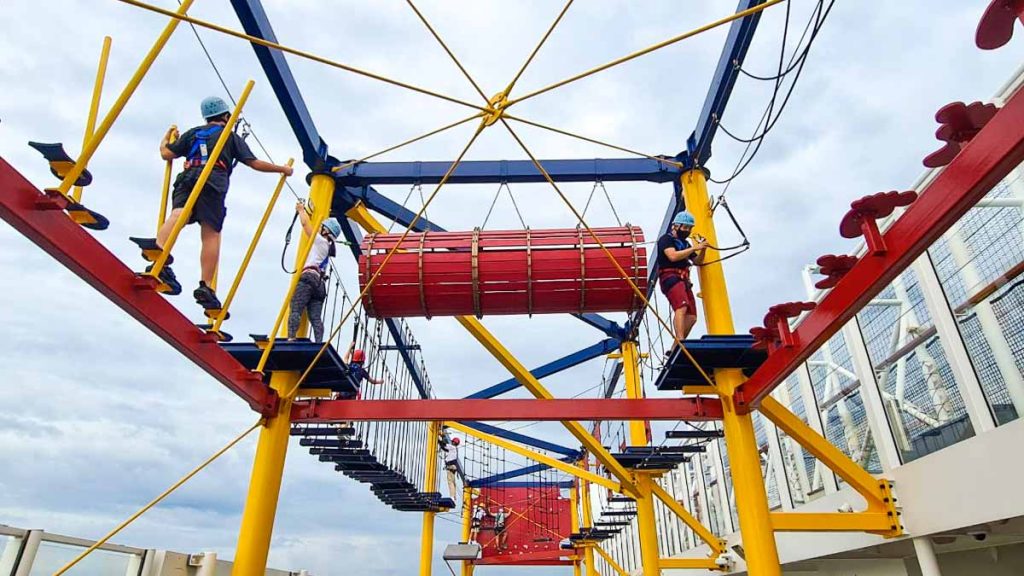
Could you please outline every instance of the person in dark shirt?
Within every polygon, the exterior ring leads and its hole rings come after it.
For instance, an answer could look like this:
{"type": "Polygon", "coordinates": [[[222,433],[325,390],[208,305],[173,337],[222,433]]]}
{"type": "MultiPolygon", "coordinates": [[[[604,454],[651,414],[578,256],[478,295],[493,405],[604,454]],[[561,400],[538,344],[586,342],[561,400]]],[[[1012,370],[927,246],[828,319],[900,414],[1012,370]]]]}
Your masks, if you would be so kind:
{"type": "Polygon", "coordinates": [[[688,212],[684,211],[675,215],[668,232],[659,238],[657,245],[657,259],[660,287],[673,309],[673,326],[676,337],[680,340],[686,339],[696,322],[697,314],[690,273],[691,266],[702,264],[708,243],[702,237],[694,237],[692,242],[688,239],[695,224],[695,218],[688,212]]]}
{"type": "MultiPolygon", "coordinates": [[[[201,230],[201,281],[193,294],[198,304],[207,309],[218,309],[222,306],[211,286],[218,266],[222,228],[226,213],[225,200],[233,167],[239,162],[259,172],[284,174],[290,176],[293,172],[292,167],[274,164],[257,159],[242,138],[236,134],[231,134],[218,158],[214,159],[210,156],[230,116],[230,108],[221,98],[212,97],[202,100],[201,113],[207,124],[190,129],[173,142],[169,142],[171,133],[166,134],[160,144],[160,156],[167,161],[180,157],[186,157],[184,169],[177,177],[173,185],[172,212],[158,231],[156,243],[159,248],[164,246],[205,164],[209,161],[215,161],[215,165],[192,210],[188,223],[199,223],[201,230]]],[[[169,267],[164,266],[160,279],[177,289],[173,294],[180,293],[180,286],[169,267]]]]}

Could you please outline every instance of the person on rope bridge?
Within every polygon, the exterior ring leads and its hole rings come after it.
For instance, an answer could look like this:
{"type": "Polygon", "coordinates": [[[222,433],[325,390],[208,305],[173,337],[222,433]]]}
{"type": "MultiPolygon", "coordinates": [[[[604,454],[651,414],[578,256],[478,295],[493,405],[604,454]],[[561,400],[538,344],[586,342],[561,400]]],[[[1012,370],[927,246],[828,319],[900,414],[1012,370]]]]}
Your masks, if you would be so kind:
{"type": "MultiPolygon", "coordinates": [[[[373,378],[365,368],[366,356],[364,350],[355,348],[356,343],[354,340],[350,345],[346,353],[343,358],[343,362],[347,365],[350,377],[355,386],[355,392],[339,393],[335,396],[335,399],[357,399],[361,397],[361,387],[364,380],[374,385],[379,385],[385,383],[384,379],[373,378]]],[[[339,422],[339,428],[343,430],[354,426],[352,422],[339,422]]],[[[342,433],[342,437],[348,436],[348,434],[342,433]]],[[[318,337],[317,342],[321,339],[318,337]]]]}
{"type": "Polygon", "coordinates": [[[459,465],[458,447],[460,444],[460,439],[456,437],[449,442],[443,431],[438,440],[441,449],[444,453],[444,464],[447,475],[447,480],[450,498],[457,503],[458,499],[456,480],[459,470],[459,465]]]}
{"type": "Polygon", "coordinates": [[[499,506],[497,512],[491,515],[494,517],[494,531],[497,538],[497,550],[502,551],[507,549],[507,541],[508,537],[507,528],[507,519],[508,513],[504,506],[499,506]]]}
{"type": "Polygon", "coordinates": [[[324,220],[318,234],[314,234],[313,225],[303,203],[299,201],[296,205],[296,212],[306,235],[312,239],[312,244],[291,300],[288,322],[288,341],[294,340],[298,331],[303,312],[305,312],[314,334],[314,341],[318,343],[323,339],[324,327],[322,316],[323,306],[327,296],[326,276],[329,259],[335,256],[335,241],[341,234],[341,225],[335,218],[330,217],[324,220]]]}
{"type": "MultiPolygon", "coordinates": [[[[478,503],[474,503],[471,518],[470,542],[478,542],[479,534],[482,528],[483,519],[489,514],[482,504],[478,503]]],[[[475,494],[473,498],[477,497],[475,494]]]]}
{"type": "MultiPolygon", "coordinates": [[[[193,295],[197,303],[207,309],[220,309],[221,304],[211,286],[218,266],[221,241],[221,232],[226,214],[225,200],[233,167],[240,162],[258,172],[292,175],[293,167],[275,164],[257,159],[242,138],[236,134],[231,134],[192,210],[188,224],[199,222],[201,231],[201,280],[193,295]]],[[[171,131],[166,134],[160,144],[160,155],[166,161],[185,156],[184,170],[176,177],[173,189],[171,213],[157,233],[156,246],[161,249],[168,239],[205,164],[211,160],[209,156],[232,113],[226,102],[219,97],[207,97],[201,103],[200,110],[207,124],[190,129],[173,142],[169,142],[171,131]]],[[[163,282],[172,288],[171,294],[179,294],[181,288],[169,266],[164,266],[160,275],[163,282]]]]}
{"type": "Polygon", "coordinates": [[[696,305],[690,278],[690,269],[693,264],[702,265],[708,244],[704,238],[697,236],[690,241],[689,237],[695,224],[695,217],[687,211],[681,211],[674,217],[667,233],[660,237],[657,244],[657,261],[659,272],[659,283],[662,291],[668,300],[673,310],[673,326],[676,337],[681,341],[686,338],[697,321],[696,305]]]}

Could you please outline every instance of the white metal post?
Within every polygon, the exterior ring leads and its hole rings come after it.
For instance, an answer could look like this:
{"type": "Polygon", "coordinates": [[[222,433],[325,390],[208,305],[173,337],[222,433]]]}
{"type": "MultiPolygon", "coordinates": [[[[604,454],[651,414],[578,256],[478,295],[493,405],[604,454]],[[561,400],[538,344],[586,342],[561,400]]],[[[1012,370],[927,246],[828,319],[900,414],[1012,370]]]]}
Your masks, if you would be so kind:
{"type": "MultiPolygon", "coordinates": [[[[805,415],[808,425],[820,435],[826,437],[821,413],[813,387],[808,364],[804,363],[796,372],[799,392],[805,409],[805,415]]],[[[838,480],[833,471],[819,461],[815,462],[815,475],[822,483],[826,494],[831,494],[838,491],[838,480]]],[[[797,444],[797,450],[804,450],[797,444]]],[[[815,479],[810,479],[812,487],[815,479]]]]}
{"type": "Polygon", "coordinates": [[[851,353],[851,360],[861,385],[860,390],[864,401],[866,415],[868,422],[883,471],[887,473],[901,464],[901,457],[887,421],[885,407],[870,359],[859,325],[858,317],[856,315],[853,320],[844,326],[843,331],[847,345],[851,353]]]}
{"type": "Polygon", "coordinates": [[[722,516],[722,523],[723,531],[728,534],[734,532],[736,529],[733,522],[732,511],[729,500],[726,475],[724,469],[724,463],[720,446],[724,440],[710,442],[712,463],[714,467],[717,480],[716,486],[717,486],[716,494],[719,514],[722,516]]]}
{"type": "Polygon", "coordinates": [[[942,576],[933,544],[928,536],[913,538],[913,542],[919,565],[920,565],[922,576],[942,576]]]}
{"type": "Polygon", "coordinates": [[[43,530],[29,530],[25,536],[25,540],[22,546],[22,551],[15,570],[12,576],[29,576],[32,572],[33,565],[40,545],[42,540],[43,530]]]}

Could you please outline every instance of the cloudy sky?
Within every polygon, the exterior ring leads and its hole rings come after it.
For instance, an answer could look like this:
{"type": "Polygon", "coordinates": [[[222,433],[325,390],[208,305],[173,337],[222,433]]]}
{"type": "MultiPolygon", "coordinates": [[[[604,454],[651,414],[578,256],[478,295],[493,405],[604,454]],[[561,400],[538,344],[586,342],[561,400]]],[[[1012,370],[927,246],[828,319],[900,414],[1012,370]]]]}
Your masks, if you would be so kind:
{"type": "MultiPolygon", "coordinates": [[[[0,315],[7,339],[0,351],[0,463],[0,523],[86,537],[99,536],[255,420],[244,404],[4,224],[0,229],[0,315]]],[[[791,101],[754,162],[732,185],[728,197],[754,248],[726,266],[737,328],[746,330],[774,303],[804,297],[799,269],[819,255],[853,248],[837,234],[837,223],[851,200],[868,193],[908,187],[921,171],[920,158],[935,148],[933,113],[947,101],[988,99],[1021,62],[1021,39],[994,53],[973,47],[973,30],[987,1],[838,1],[816,44],[791,101]]],[[[103,108],[108,107],[164,24],[162,18],[111,0],[29,2],[6,0],[0,38],[0,154],[40,187],[53,181],[28,141],[64,141],[73,155],[78,149],[102,35],[114,37],[103,108]]],[[[654,154],[675,154],[693,129],[726,31],[724,27],[520,105],[516,114],[654,154]]],[[[180,27],[90,165],[96,181],[85,192],[85,203],[111,218],[111,228],[96,237],[127,262],[139,262],[126,236],[152,234],[162,173],[156,145],[169,124],[196,124],[200,99],[224,93],[188,27],[180,27]]],[[[325,576],[345,574],[356,564],[368,576],[408,574],[415,570],[420,516],[386,509],[365,490],[295,447],[289,454],[270,565],[325,576]]],[[[476,95],[403,1],[266,0],[281,42],[470,101],[476,95]]],[[[467,109],[306,61],[289,59],[319,130],[338,158],[358,157],[468,115],[467,109]]],[[[523,93],[729,14],[734,0],[576,3],[518,85],[523,93]]],[[[232,556],[254,448],[250,438],[116,538],[129,545],[232,556]]],[[[560,9],[561,2],[421,1],[421,8],[487,93],[503,88],[560,9]]],[[[500,367],[449,318],[414,322],[438,397],[457,397],[506,378],[500,367]]],[[[250,78],[257,81],[246,115],[276,161],[301,154],[250,47],[237,40],[200,31],[233,94],[250,78]]],[[[288,281],[277,264],[291,203],[282,200],[235,307],[230,332],[267,332],[288,281]]],[[[570,318],[488,318],[485,323],[528,365],[539,364],[600,340],[600,334],[570,318]]],[[[221,269],[234,271],[275,178],[241,169],[233,179],[221,269]]],[[[672,189],[663,185],[613,183],[607,186],[619,214],[654,239],[672,189]]],[[[480,226],[496,187],[454,186],[442,191],[428,213],[449,230],[480,226]]],[[[723,121],[733,134],[750,136],[771,95],[772,84],[742,78],[723,121]]],[[[546,185],[514,186],[526,222],[533,228],[573,226],[572,215],[546,185]]],[[[771,75],[778,63],[785,7],[767,10],[746,64],[752,74],[771,75]]],[[[617,157],[616,152],[524,127],[518,130],[536,155],[549,158],[617,157]]],[[[473,131],[469,125],[388,155],[387,160],[450,160],[473,131]]],[[[545,382],[557,396],[572,396],[595,386],[603,368],[597,361],[545,382]]],[[[522,159],[521,151],[501,128],[484,132],[468,159],[522,159]]],[[[188,290],[197,282],[198,234],[190,228],[179,243],[177,273],[188,290]]],[[[709,167],[717,179],[729,176],[744,146],[719,133],[709,167]]],[[[194,15],[240,29],[227,2],[197,2],[194,15]]],[[[793,0],[790,51],[815,2],[793,0]]],[[[487,226],[517,228],[519,222],[505,197],[487,226]]],[[[592,225],[614,224],[608,205],[596,200],[587,215],[592,225]]],[[[438,521],[438,547],[458,539],[455,523],[438,521]]],[[[586,201],[590,184],[563,187],[578,207],[586,201]]],[[[535,432],[565,442],[556,425],[534,427],[535,432]]],[[[187,295],[174,301],[190,316],[199,316],[187,295]]],[[[381,191],[401,202],[409,189],[389,186],[381,191]]],[[[727,220],[719,222],[723,243],[736,237],[727,220]]],[[[353,264],[339,258],[353,290],[353,264]]],[[[537,576],[567,572],[537,568],[537,576]]]]}

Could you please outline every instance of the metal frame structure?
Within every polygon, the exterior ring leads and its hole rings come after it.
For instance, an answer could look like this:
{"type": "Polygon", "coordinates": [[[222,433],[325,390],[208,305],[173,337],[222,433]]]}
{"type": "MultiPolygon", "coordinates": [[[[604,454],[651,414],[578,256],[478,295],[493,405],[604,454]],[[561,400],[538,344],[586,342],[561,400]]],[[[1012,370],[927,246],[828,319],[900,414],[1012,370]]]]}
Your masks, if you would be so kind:
{"type": "MultiPolygon", "coordinates": [[[[437,436],[441,423],[574,477],[582,512],[575,528],[593,526],[589,486],[594,483],[635,501],[643,575],[652,576],[667,568],[717,569],[726,547],[659,483],[665,470],[628,469],[579,421],[628,420],[631,446],[648,446],[644,420],[721,420],[748,570],[756,576],[781,574],[774,536],[777,531],[865,531],[894,537],[902,533],[890,482],[873,476],[769,394],[918,257],[1024,158],[1024,96],[1014,96],[882,236],[886,248],[864,256],[793,332],[792,340],[774,351],[749,379],[739,369],[715,367],[702,398],[645,399],[640,371],[641,353],[633,334],[639,315],[624,328],[593,313],[576,317],[606,334],[606,340],[529,371],[474,317],[457,317],[458,321],[513,377],[459,400],[432,400],[396,322],[387,325],[420,394],[420,400],[363,400],[295,399],[309,371],[269,370],[268,377],[248,371],[217,345],[216,333],[200,332],[158,294],[157,272],[168,259],[169,247],[157,256],[152,274],[135,275],[69,217],[69,190],[181,20],[196,23],[250,41],[311,168],[310,199],[315,208],[312,220],[320,223],[329,213],[344,214],[342,229],[358,258],[360,231],[379,232],[384,229],[370,209],[413,230],[442,230],[420,213],[412,213],[371,188],[375,184],[529,182],[556,182],[606,181],[673,182],[674,190],[665,221],[683,204],[697,217],[697,231],[717,244],[705,169],[716,131],[763,9],[782,0],[741,0],[735,15],[702,28],[732,24],[699,120],[685,151],[673,156],[618,159],[458,162],[343,163],[332,157],[312,118],[283,54],[300,52],[280,45],[259,0],[231,0],[245,34],[188,17],[189,0],[174,13],[132,0],[121,0],[171,17],[167,26],[95,134],[89,128],[82,156],[57,188],[43,194],[0,159],[0,216],[14,227],[245,400],[261,416],[260,435],[239,538],[234,574],[257,574],[265,570],[291,424],[367,420],[432,422],[425,446],[425,486],[437,485],[437,436]],[[755,409],[859,493],[868,509],[854,513],[770,512],[752,416],[755,409]],[[556,399],[539,379],[618,349],[619,359],[602,399],[556,399]],[[707,559],[663,558],[658,541],[658,513],[672,512],[713,550],[707,559]],[[560,421],[583,447],[581,452],[477,422],[459,422],[467,419],[560,421]],[[536,398],[528,400],[494,400],[498,396],[522,385],[536,398]],[[626,399],[609,399],[621,374],[625,377],[626,399]],[[590,470],[590,457],[598,461],[606,476],[590,470]],[[562,454],[560,460],[522,445],[562,454]]],[[[505,110],[515,103],[698,33],[700,29],[512,100],[511,85],[479,107],[317,57],[312,59],[478,109],[481,130],[506,120],[505,110]]],[[[735,334],[722,265],[714,261],[699,270],[709,334],[735,334]]],[[[581,559],[590,575],[595,573],[594,550],[619,573],[626,572],[597,542],[583,538],[573,559],[578,573],[581,559]]],[[[420,574],[431,573],[434,511],[424,512],[420,574]]],[[[500,483],[527,472],[525,468],[488,479],[500,483]]],[[[719,488],[724,491],[724,469],[716,452],[719,488]]],[[[231,116],[237,119],[251,83],[231,116]]],[[[272,332],[264,356],[274,345],[277,329],[272,332]]],[[[304,238],[300,261],[312,243],[304,238]]],[[[468,507],[464,514],[464,538],[469,526],[468,507]]],[[[463,574],[473,574],[473,565],[464,562],[463,574]]],[[[785,457],[778,447],[777,468],[785,457]]],[[[658,271],[652,256],[652,280],[658,271]]]]}

